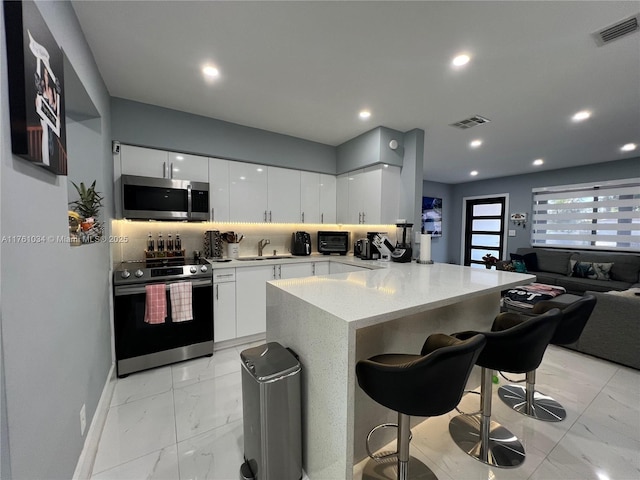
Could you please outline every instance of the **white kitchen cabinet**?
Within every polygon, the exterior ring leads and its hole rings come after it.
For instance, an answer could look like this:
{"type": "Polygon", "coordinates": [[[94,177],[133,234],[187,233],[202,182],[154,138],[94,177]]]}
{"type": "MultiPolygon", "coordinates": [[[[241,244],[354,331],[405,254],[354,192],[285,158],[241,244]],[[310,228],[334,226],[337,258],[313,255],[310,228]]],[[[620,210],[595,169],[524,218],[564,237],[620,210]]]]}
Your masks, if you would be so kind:
{"type": "Polygon", "coordinates": [[[320,223],[329,224],[336,224],[336,175],[320,174],[320,223]]]}
{"type": "Polygon", "coordinates": [[[301,172],[301,219],[302,223],[316,224],[327,223],[331,224],[336,223],[336,177],[331,175],[308,172],[301,172]]]}
{"type": "Polygon", "coordinates": [[[236,294],[235,269],[220,269],[214,271],[214,295],[213,302],[214,342],[220,342],[236,338],[236,294]]]}
{"type": "Polygon", "coordinates": [[[395,223],[399,213],[400,167],[379,165],[358,170],[339,176],[337,181],[338,223],[355,224],[384,224],[395,223]]]}
{"type": "Polygon", "coordinates": [[[266,214],[268,210],[268,180],[267,167],[261,165],[230,161],[229,166],[230,212],[230,220],[236,222],[263,222],[268,221],[266,214]]]}
{"type": "Polygon", "coordinates": [[[227,222],[231,221],[230,212],[230,193],[229,170],[229,160],[214,158],[209,158],[209,183],[211,215],[209,219],[213,222],[227,222]]]}
{"type": "Polygon", "coordinates": [[[313,265],[313,275],[328,275],[330,271],[330,263],[329,261],[326,261],[322,262],[314,262],[313,265]]]}
{"type": "Polygon", "coordinates": [[[169,174],[171,179],[176,179],[203,182],[208,182],[209,178],[209,161],[208,157],[172,152],[167,152],[167,162],[169,174]]]}
{"type": "Polygon", "coordinates": [[[300,278],[305,277],[313,276],[313,265],[315,264],[311,263],[300,263],[284,264],[280,265],[276,272],[277,278],[284,279],[300,278]]]}
{"type": "Polygon", "coordinates": [[[120,156],[120,168],[122,174],[143,176],[157,178],[168,178],[196,181],[207,182],[209,173],[208,157],[199,156],[126,145],[121,145],[120,156]]]}
{"type": "Polygon", "coordinates": [[[274,272],[277,265],[269,265],[267,266],[254,266],[239,268],[236,269],[236,333],[237,337],[242,337],[266,332],[266,282],[274,279],[274,272]]]}
{"type": "Polygon", "coordinates": [[[120,163],[121,173],[127,175],[134,175],[158,178],[168,178],[168,169],[167,152],[160,150],[133,146],[122,144],[120,150],[120,163]]]}
{"type": "Polygon", "coordinates": [[[267,207],[268,213],[266,221],[276,223],[299,223],[301,220],[300,213],[301,171],[275,167],[268,167],[268,194],[267,207]]]}

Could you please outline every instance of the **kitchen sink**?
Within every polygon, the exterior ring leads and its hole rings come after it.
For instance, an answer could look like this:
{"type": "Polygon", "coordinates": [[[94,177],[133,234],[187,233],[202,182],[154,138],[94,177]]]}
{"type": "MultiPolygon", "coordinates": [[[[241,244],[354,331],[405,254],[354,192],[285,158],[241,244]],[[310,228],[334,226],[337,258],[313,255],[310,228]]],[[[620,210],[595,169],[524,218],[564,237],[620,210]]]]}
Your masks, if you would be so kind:
{"type": "Polygon", "coordinates": [[[250,261],[269,260],[273,260],[291,258],[293,257],[290,255],[277,255],[275,256],[266,256],[258,257],[260,256],[247,257],[243,257],[237,258],[237,260],[242,261],[250,261]]]}

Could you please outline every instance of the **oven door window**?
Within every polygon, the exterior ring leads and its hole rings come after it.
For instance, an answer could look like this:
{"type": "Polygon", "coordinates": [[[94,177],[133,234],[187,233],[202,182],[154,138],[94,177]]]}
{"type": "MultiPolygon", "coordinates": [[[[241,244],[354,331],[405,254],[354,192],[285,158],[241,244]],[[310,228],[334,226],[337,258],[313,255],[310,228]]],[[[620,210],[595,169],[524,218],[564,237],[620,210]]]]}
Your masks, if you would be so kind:
{"type": "MultiPolygon", "coordinates": [[[[114,323],[116,356],[117,360],[121,360],[180,347],[213,340],[213,304],[212,300],[213,290],[212,284],[201,286],[194,286],[192,292],[193,320],[182,322],[173,322],[168,317],[164,323],[156,324],[149,324],[144,321],[145,305],[145,297],[144,286],[140,286],[137,293],[118,294],[114,295],[114,323]]],[[[171,304],[167,288],[167,315],[171,316],[171,304]]]]}

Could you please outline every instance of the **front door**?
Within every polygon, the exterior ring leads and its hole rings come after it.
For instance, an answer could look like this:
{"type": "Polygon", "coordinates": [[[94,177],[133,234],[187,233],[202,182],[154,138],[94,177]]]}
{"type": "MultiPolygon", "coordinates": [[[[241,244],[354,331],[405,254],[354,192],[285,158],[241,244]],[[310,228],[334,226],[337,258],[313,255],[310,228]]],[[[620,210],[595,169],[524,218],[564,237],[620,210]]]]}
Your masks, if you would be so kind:
{"type": "Polygon", "coordinates": [[[503,259],[505,224],[506,196],[493,196],[495,197],[465,199],[464,256],[464,265],[467,266],[484,268],[483,256],[490,254],[499,259],[503,259]]]}

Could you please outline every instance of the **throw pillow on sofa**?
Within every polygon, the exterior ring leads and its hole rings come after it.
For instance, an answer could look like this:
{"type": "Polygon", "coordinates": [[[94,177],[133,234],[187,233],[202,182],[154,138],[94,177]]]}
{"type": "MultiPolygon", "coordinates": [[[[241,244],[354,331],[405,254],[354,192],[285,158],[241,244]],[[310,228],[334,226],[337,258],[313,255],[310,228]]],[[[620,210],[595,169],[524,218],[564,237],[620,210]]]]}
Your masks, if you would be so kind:
{"type": "Polygon", "coordinates": [[[534,251],[533,253],[528,253],[523,255],[512,253],[510,254],[510,258],[512,262],[518,261],[522,261],[526,267],[525,271],[521,272],[517,271],[520,273],[527,273],[527,271],[538,271],[538,262],[537,255],[534,251]]]}
{"type": "Polygon", "coordinates": [[[586,278],[594,280],[610,280],[610,271],[614,263],[581,262],[571,259],[571,276],[579,278],[586,278]]]}

